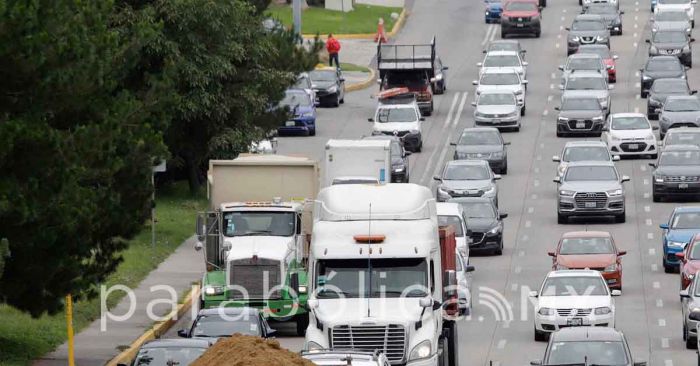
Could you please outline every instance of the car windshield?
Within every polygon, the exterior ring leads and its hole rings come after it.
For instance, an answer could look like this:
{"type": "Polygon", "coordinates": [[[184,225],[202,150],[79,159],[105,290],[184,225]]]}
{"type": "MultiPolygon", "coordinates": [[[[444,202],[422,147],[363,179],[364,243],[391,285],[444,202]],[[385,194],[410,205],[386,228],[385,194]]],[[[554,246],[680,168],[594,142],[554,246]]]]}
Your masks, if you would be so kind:
{"type": "Polygon", "coordinates": [[[443,180],[485,180],[490,179],[490,175],[487,167],[479,165],[448,164],[445,169],[443,176],[443,180]]]}
{"type": "Polygon", "coordinates": [[[617,14],[617,8],[614,6],[604,6],[596,5],[594,6],[589,6],[586,12],[586,13],[591,14],[617,14]]]}
{"type": "Polygon", "coordinates": [[[488,51],[514,51],[518,52],[519,48],[518,43],[512,42],[494,42],[489,45],[488,51]]]}
{"type": "Polygon", "coordinates": [[[609,153],[607,147],[603,146],[597,147],[591,147],[582,146],[578,147],[569,147],[565,149],[562,160],[565,162],[590,161],[610,161],[609,153]]]}
{"type": "Polygon", "coordinates": [[[515,105],[516,101],[514,95],[511,93],[501,93],[497,94],[482,94],[479,96],[478,105],[515,105]]]}
{"type": "Polygon", "coordinates": [[[652,58],[647,64],[646,70],[651,71],[681,71],[681,65],[677,58],[666,59],[660,60],[652,58]]]}
{"type": "Polygon", "coordinates": [[[451,226],[455,231],[456,236],[460,237],[464,235],[462,228],[462,221],[459,216],[451,215],[438,215],[438,226],[451,226]]]}
{"type": "Polygon", "coordinates": [[[688,17],[686,11],[665,11],[656,13],[654,17],[655,21],[688,21],[688,17]]]}
{"type": "Polygon", "coordinates": [[[484,73],[481,78],[480,83],[482,85],[515,85],[520,84],[520,80],[517,73],[513,72],[514,73],[484,73]]]}
{"type": "Polygon", "coordinates": [[[599,58],[589,57],[572,57],[569,61],[566,68],[569,70],[601,70],[603,67],[601,60],[599,58]]]}
{"type": "Polygon", "coordinates": [[[566,171],[565,181],[613,181],[618,179],[617,174],[614,167],[610,166],[576,166],[572,167],[570,166],[566,171]]]}
{"type": "Polygon", "coordinates": [[[664,145],[667,146],[683,144],[683,145],[688,144],[693,145],[700,146],[700,133],[684,132],[672,132],[667,134],[664,140],[664,145]]]}
{"type": "Polygon", "coordinates": [[[641,116],[635,117],[618,117],[612,118],[611,129],[616,130],[633,130],[650,129],[651,127],[649,123],[646,118],[641,116]]]}
{"type": "Polygon", "coordinates": [[[487,202],[459,202],[465,211],[466,216],[469,218],[496,218],[496,213],[492,204],[487,202]]]}
{"type": "Polygon", "coordinates": [[[685,31],[660,31],[653,34],[653,42],[658,43],[682,43],[687,42],[687,37],[685,31]]]}
{"type": "Polygon", "coordinates": [[[694,150],[689,150],[687,151],[668,151],[662,152],[659,162],[659,166],[696,166],[700,165],[700,151],[694,150]]]}
{"type": "Polygon", "coordinates": [[[594,98],[565,98],[562,104],[562,110],[600,110],[601,108],[599,102],[594,98]]]}
{"type": "Polygon", "coordinates": [[[293,109],[298,106],[302,106],[307,107],[312,105],[312,102],[308,94],[302,91],[287,91],[284,97],[280,103],[281,106],[285,106],[289,108],[289,109],[293,109]]]}
{"type": "Polygon", "coordinates": [[[682,98],[684,99],[669,98],[664,105],[663,110],[670,112],[687,112],[696,111],[700,110],[700,101],[696,98],[682,98]]]}
{"type": "Polygon", "coordinates": [[[481,132],[473,131],[465,131],[462,135],[457,145],[501,145],[501,139],[497,131],[479,131],[481,132]]]}
{"type": "Polygon", "coordinates": [[[613,365],[628,365],[626,349],[624,343],[620,341],[596,341],[587,340],[583,341],[552,342],[547,361],[548,365],[583,364],[604,366],[613,365]]]}
{"type": "Polygon", "coordinates": [[[700,229],[700,212],[678,212],[673,216],[671,226],[672,229],[700,229]]]}
{"type": "Polygon", "coordinates": [[[669,5],[690,5],[692,1],[688,0],[658,0],[658,4],[669,5]]]}
{"type": "Polygon", "coordinates": [[[171,347],[162,347],[144,348],[139,351],[133,365],[136,366],[162,366],[169,365],[186,366],[192,363],[204,353],[207,349],[206,348],[177,346],[171,347]]]}
{"type": "Polygon", "coordinates": [[[518,56],[514,55],[487,55],[483,63],[483,67],[517,67],[521,66],[518,56]]]}
{"type": "Polygon", "coordinates": [[[418,118],[415,108],[411,107],[407,108],[380,108],[377,113],[377,117],[376,121],[380,123],[412,122],[416,122],[418,118]]]}
{"type": "Polygon", "coordinates": [[[681,79],[660,79],[653,82],[652,91],[658,93],[688,93],[689,89],[686,81],[681,79]]]}
{"type": "Polygon", "coordinates": [[[332,70],[314,70],[309,73],[309,75],[312,81],[319,81],[332,82],[336,81],[336,77],[337,77],[336,71],[332,70]]]}
{"type": "Polygon", "coordinates": [[[595,54],[599,56],[604,59],[612,59],[610,51],[607,47],[607,46],[602,45],[604,46],[599,47],[597,46],[581,46],[579,49],[578,53],[583,54],[595,54]]]}
{"type": "Polygon", "coordinates": [[[427,264],[424,258],[391,258],[389,259],[339,259],[319,260],[316,266],[317,272],[315,279],[315,284],[318,298],[363,298],[370,297],[374,298],[389,297],[424,297],[430,292],[429,288],[427,264]]]}
{"type": "Polygon", "coordinates": [[[563,276],[559,277],[550,277],[546,279],[541,291],[540,296],[608,296],[607,286],[601,278],[590,276],[563,276]]]}
{"type": "Polygon", "coordinates": [[[566,90],[603,90],[607,89],[606,87],[605,80],[601,77],[602,78],[594,77],[570,77],[566,85],[566,90]]]}
{"type": "Polygon", "coordinates": [[[234,212],[224,212],[222,226],[225,236],[229,237],[242,236],[290,236],[294,234],[295,222],[295,215],[293,212],[271,211],[267,212],[255,211],[238,211],[234,212]]]}
{"type": "Polygon", "coordinates": [[[588,20],[575,20],[572,26],[572,30],[577,31],[601,31],[607,29],[606,25],[602,21],[588,20]]]}
{"type": "Polygon", "coordinates": [[[227,337],[237,333],[248,335],[259,336],[262,334],[260,328],[259,320],[257,315],[239,314],[222,314],[223,316],[216,314],[200,315],[195,322],[192,333],[192,337],[227,337]]]}
{"type": "Polygon", "coordinates": [[[514,1],[516,2],[511,2],[506,5],[505,9],[508,11],[526,11],[530,12],[537,11],[538,9],[537,5],[535,3],[531,2],[520,2],[514,1]]]}
{"type": "Polygon", "coordinates": [[[612,242],[609,238],[601,237],[586,237],[582,238],[566,238],[561,241],[560,254],[567,255],[609,254],[614,252],[612,242]]]}
{"type": "Polygon", "coordinates": [[[309,78],[307,77],[299,77],[296,82],[294,86],[294,88],[303,89],[310,89],[311,87],[311,82],[309,78]]]}

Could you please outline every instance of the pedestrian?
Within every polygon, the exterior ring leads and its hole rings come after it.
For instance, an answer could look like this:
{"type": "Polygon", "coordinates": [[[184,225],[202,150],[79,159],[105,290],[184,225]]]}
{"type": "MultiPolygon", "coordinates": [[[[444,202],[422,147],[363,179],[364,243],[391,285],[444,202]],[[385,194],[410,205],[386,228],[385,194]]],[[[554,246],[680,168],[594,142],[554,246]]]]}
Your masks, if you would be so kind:
{"type": "Polygon", "coordinates": [[[329,65],[333,67],[334,60],[335,62],[336,68],[340,68],[339,58],[338,56],[341,46],[337,39],[334,38],[332,34],[329,34],[326,43],[326,48],[328,52],[329,56],[329,65]]]}

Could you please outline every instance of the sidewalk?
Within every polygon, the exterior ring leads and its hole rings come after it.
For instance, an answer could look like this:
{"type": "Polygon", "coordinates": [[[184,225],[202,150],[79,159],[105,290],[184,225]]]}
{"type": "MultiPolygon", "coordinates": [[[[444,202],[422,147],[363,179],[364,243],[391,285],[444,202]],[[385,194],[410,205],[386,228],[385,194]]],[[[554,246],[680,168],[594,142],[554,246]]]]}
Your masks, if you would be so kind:
{"type": "MultiPolygon", "coordinates": [[[[75,350],[76,366],[101,366],[118,354],[141,335],[147,329],[155,322],[148,317],[147,310],[148,303],[154,300],[167,300],[170,296],[165,290],[150,291],[151,286],[166,285],[173,287],[177,293],[178,300],[190,289],[193,282],[200,280],[204,269],[204,263],[201,252],[197,252],[193,249],[196,238],[192,237],[179,246],[177,250],[146,277],[134,291],[136,299],[135,312],[131,318],[122,322],[113,321],[108,319],[106,323],[106,332],[102,332],[100,319],[96,320],[75,336],[75,350]]],[[[67,344],[63,344],[57,350],[32,363],[36,366],[67,365],[67,344]]],[[[126,314],[129,309],[130,302],[128,297],[124,297],[116,307],[109,311],[116,316],[126,314]]],[[[155,304],[152,312],[160,317],[170,312],[170,306],[163,304],[155,304]]]]}

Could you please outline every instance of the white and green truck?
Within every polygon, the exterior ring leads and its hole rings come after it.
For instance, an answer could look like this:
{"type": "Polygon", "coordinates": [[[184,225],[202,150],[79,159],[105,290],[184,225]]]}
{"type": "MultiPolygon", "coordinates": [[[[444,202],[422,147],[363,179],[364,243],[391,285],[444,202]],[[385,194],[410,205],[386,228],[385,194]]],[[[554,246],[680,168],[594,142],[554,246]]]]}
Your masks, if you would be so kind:
{"type": "Polygon", "coordinates": [[[298,334],[303,335],[308,323],[308,316],[306,308],[307,294],[307,263],[312,220],[312,203],[319,190],[319,162],[304,157],[273,155],[242,155],[233,160],[211,160],[207,174],[210,211],[199,214],[197,220],[198,249],[204,249],[206,272],[203,276],[200,309],[221,306],[247,306],[261,309],[269,319],[279,321],[296,320],[298,334]]]}

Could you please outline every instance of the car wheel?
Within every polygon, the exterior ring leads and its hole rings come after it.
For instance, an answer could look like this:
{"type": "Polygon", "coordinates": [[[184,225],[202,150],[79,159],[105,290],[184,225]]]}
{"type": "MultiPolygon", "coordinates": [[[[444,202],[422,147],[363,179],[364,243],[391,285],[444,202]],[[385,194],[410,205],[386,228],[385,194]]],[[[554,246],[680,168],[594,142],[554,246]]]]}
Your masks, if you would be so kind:
{"type": "Polygon", "coordinates": [[[343,94],[341,100],[340,98],[340,103],[343,104],[344,104],[345,100],[344,102],[345,91],[343,88],[343,94]]]}
{"type": "Polygon", "coordinates": [[[499,256],[503,254],[503,239],[501,239],[499,247],[494,251],[494,254],[499,256]]]}
{"type": "Polygon", "coordinates": [[[526,112],[526,105],[522,105],[524,106],[522,107],[520,112],[521,116],[524,116],[526,112]]]}
{"type": "Polygon", "coordinates": [[[315,136],[316,134],[315,126],[313,129],[309,130],[309,136],[315,136]]]}
{"type": "Polygon", "coordinates": [[[662,263],[664,268],[664,272],[667,273],[672,273],[674,272],[673,268],[664,261],[662,263]]]}
{"type": "Polygon", "coordinates": [[[339,93],[335,95],[335,98],[332,104],[333,107],[339,107],[340,105],[340,97],[339,93]]]}
{"type": "Polygon", "coordinates": [[[653,202],[661,202],[661,196],[656,194],[657,193],[654,193],[652,194],[653,202]]]}
{"type": "Polygon", "coordinates": [[[535,33],[535,37],[537,38],[540,38],[541,34],[541,30],[539,30],[535,33]]]}
{"type": "Polygon", "coordinates": [[[421,152],[422,150],[422,140],[417,147],[415,151],[417,152],[421,152]]]}
{"type": "Polygon", "coordinates": [[[641,98],[647,98],[647,94],[648,96],[647,92],[643,91],[645,90],[640,90],[640,94],[641,98]]]}
{"type": "Polygon", "coordinates": [[[694,28],[695,24],[694,20],[692,20],[691,23],[691,28],[694,28]]]}
{"type": "Polygon", "coordinates": [[[502,168],[501,167],[500,174],[505,175],[506,175],[508,171],[508,167],[507,160],[502,168]]]}
{"type": "Polygon", "coordinates": [[[534,331],[534,340],[538,342],[541,342],[546,341],[546,334],[543,332],[541,332],[536,329],[534,331]]]}
{"type": "Polygon", "coordinates": [[[685,344],[686,342],[686,348],[689,349],[695,349],[697,346],[697,341],[688,334],[687,336],[686,334],[685,344]]]}
{"type": "Polygon", "coordinates": [[[507,34],[506,32],[502,30],[501,33],[501,37],[502,39],[506,39],[507,38],[507,34]]]}
{"type": "Polygon", "coordinates": [[[625,223],[626,221],[626,214],[624,211],[623,213],[615,216],[615,221],[618,223],[625,223]]]}
{"type": "Polygon", "coordinates": [[[562,215],[558,213],[557,218],[558,225],[559,224],[568,224],[568,219],[567,217],[562,215]]]}

